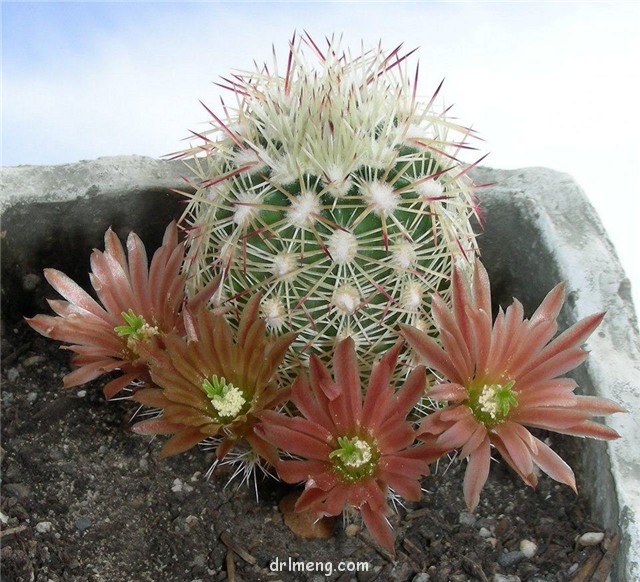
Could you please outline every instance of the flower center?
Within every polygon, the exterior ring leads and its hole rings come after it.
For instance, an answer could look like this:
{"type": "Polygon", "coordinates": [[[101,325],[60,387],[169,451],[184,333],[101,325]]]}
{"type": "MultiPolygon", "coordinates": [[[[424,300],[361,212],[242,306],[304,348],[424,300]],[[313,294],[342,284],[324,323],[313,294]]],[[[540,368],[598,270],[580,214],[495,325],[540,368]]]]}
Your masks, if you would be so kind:
{"type": "Polygon", "coordinates": [[[206,394],[210,400],[212,405],[217,412],[219,417],[229,418],[238,416],[246,402],[246,400],[241,390],[232,384],[227,382],[224,377],[219,378],[214,374],[211,379],[205,379],[202,385],[202,389],[206,394]]]}
{"type": "Polygon", "coordinates": [[[358,481],[370,476],[376,467],[379,454],[375,447],[366,441],[356,436],[352,437],[343,436],[337,438],[339,447],[329,454],[329,458],[333,460],[334,469],[340,474],[342,478],[348,481],[358,481]]]}
{"type": "Polygon", "coordinates": [[[505,384],[484,384],[478,388],[470,389],[469,400],[469,406],[476,419],[486,425],[494,425],[503,422],[508,415],[510,410],[518,404],[517,399],[517,393],[511,389],[515,385],[515,381],[510,381],[505,384]]]}
{"type": "Polygon", "coordinates": [[[144,317],[135,315],[132,309],[120,314],[127,325],[118,326],[114,327],[114,331],[121,337],[127,337],[127,347],[136,358],[138,356],[137,351],[137,343],[142,342],[146,343],[154,336],[159,334],[159,329],[155,326],[151,326],[145,321],[144,317]]]}

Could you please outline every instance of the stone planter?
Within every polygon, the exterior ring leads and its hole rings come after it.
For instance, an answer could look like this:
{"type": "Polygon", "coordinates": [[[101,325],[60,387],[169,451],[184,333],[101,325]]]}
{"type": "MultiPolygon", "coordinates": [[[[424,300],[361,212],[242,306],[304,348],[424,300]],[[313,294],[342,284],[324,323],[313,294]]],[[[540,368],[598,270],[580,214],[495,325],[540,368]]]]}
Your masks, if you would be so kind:
{"type": "MultiPolygon", "coordinates": [[[[625,406],[631,414],[613,416],[608,421],[624,438],[608,444],[587,440],[583,441],[584,469],[577,476],[581,494],[588,498],[594,518],[622,537],[612,573],[613,580],[627,581],[640,580],[640,491],[640,427],[636,421],[640,396],[640,341],[627,280],[593,208],[586,201],[579,187],[567,175],[540,168],[506,171],[479,168],[473,173],[477,183],[495,183],[479,192],[486,226],[479,238],[483,259],[490,273],[497,300],[506,305],[516,295],[530,312],[559,280],[567,280],[568,299],[561,320],[563,328],[592,313],[607,310],[607,317],[589,342],[591,357],[576,373],[582,392],[610,398],[625,406]]],[[[104,230],[111,224],[122,238],[133,228],[152,249],[159,243],[165,224],[180,213],[180,200],[170,189],[186,187],[181,177],[187,170],[182,162],[164,162],[142,157],[115,157],[56,167],[24,166],[4,169],[0,202],[2,210],[2,308],[5,321],[45,309],[42,298],[53,294],[45,288],[41,274],[44,266],[59,268],[80,282],[86,282],[88,255],[93,247],[101,247],[104,230]]]]}

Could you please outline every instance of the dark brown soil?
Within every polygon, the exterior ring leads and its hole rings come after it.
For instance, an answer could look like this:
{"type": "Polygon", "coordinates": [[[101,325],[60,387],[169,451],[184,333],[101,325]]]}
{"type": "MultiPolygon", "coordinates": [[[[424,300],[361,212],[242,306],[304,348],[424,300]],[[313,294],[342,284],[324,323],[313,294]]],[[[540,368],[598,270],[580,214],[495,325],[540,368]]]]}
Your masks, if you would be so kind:
{"type": "MultiPolygon", "coordinates": [[[[587,518],[586,501],[544,475],[536,492],[524,486],[503,462],[495,462],[480,505],[473,516],[466,513],[462,497],[463,463],[441,463],[435,475],[424,480],[425,496],[420,504],[406,504],[392,520],[397,536],[395,562],[378,550],[365,531],[348,537],[339,519],[332,538],[325,540],[302,540],[285,526],[277,505],[289,488],[270,480],[260,482],[258,503],[252,488],[224,487],[229,474],[221,471],[208,481],[203,477],[211,462],[210,453],[198,449],[163,462],[157,457],[161,442],[130,433],[127,420],[135,408],[127,402],[107,403],[101,395],[101,381],[69,392],[61,388],[61,377],[68,372],[68,355],[21,323],[4,330],[2,384],[2,581],[189,581],[364,580],[464,581],[468,580],[513,581],[566,581],[588,560],[597,561],[602,554],[600,546],[582,547],[575,543],[577,535],[603,529],[587,518]],[[529,559],[519,552],[522,539],[537,544],[536,554],[529,559]],[[368,572],[338,572],[339,566],[354,568],[358,562],[366,564],[368,572]],[[316,571],[290,573],[289,559],[316,571]],[[275,559],[286,564],[280,572],[273,572],[275,559]]],[[[574,467],[582,480],[576,446],[572,440],[550,435],[550,442],[574,467]]]]}

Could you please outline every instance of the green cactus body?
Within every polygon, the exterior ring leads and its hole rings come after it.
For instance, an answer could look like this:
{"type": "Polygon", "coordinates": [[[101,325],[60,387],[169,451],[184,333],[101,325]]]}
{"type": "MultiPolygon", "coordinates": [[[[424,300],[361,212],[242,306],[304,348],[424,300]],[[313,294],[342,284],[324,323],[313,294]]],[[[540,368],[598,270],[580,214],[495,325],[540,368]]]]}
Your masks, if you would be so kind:
{"type": "Polygon", "coordinates": [[[450,121],[446,112],[434,112],[435,96],[427,105],[417,101],[406,71],[406,56],[377,49],[352,58],[340,51],[339,43],[331,41],[323,53],[309,38],[292,42],[285,76],[266,70],[235,75],[228,85],[238,99],[236,108],[224,107],[226,121],[214,116],[213,128],[199,136],[203,143],[183,153],[199,179],[183,219],[189,231],[189,268],[194,292],[222,271],[226,281],[216,300],[241,308],[252,292],[263,292],[262,315],[273,333],[295,329],[300,334],[285,367],[291,377],[312,350],[326,360],[337,342],[349,334],[355,340],[364,373],[368,373],[374,358],[397,341],[399,321],[429,329],[430,294],[437,291],[446,296],[453,263],[467,259],[477,250],[469,219],[474,211],[474,187],[455,156],[472,132],[450,121]],[[306,62],[307,51],[318,57],[314,68],[306,62]]]}

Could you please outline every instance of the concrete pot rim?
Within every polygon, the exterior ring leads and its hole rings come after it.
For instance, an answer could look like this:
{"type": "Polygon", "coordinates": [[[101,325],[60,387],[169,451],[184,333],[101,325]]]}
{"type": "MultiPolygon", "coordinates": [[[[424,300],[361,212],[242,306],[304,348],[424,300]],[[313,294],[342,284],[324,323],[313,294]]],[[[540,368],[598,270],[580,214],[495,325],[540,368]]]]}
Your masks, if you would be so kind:
{"type": "MultiPolygon", "coordinates": [[[[606,422],[624,437],[599,448],[587,446],[595,454],[593,466],[607,475],[593,476],[610,500],[594,498],[594,506],[608,528],[621,530],[623,538],[616,563],[617,580],[640,580],[640,560],[632,549],[640,546],[640,472],[640,429],[635,413],[640,411],[640,338],[627,280],[610,241],[595,211],[586,200],[582,191],[568,175],[543,168],[504,170],[477,168],[473,174],[474,182],[494,184],[479,191],[481,203],[487,207],[487,229],[484,236],[508,230],[507,225],[493,219],[491,213],[507,200],[517,214],[539,233],[540,245],[553,264],[553,268],[566,280],[570,301],[568,317],[574,322],[599,311],[608,312],[601,326],[588,342],[593,355],[587,362],[586,368],[594,394],[614,400],[627,408],[631,414],[610,416],[606,422]]],[[[167,162],[139,156],[117,156],[59,166],[23,166],[4,168],[0,193],[0,207],[7,232],[12,228],[13,212],[20,211],[27,216],[30,204],[61,205],[86,201],[94,211],[101,204],[112,207],[122,202],[125,193],[132,207],[127,212],[149,212],[149,209],[136,209],[134,192],[164,192],[184,188],[188,168],[181,162],[167,162]]]]}

